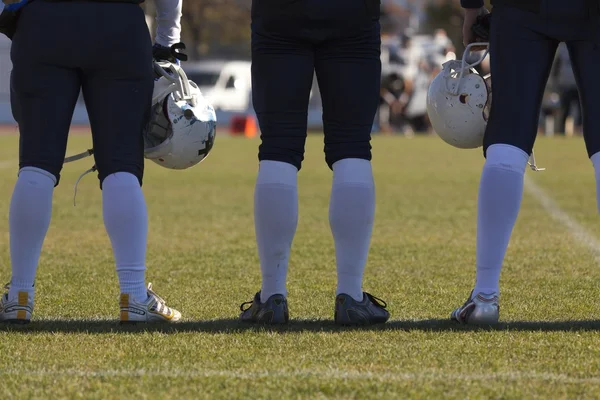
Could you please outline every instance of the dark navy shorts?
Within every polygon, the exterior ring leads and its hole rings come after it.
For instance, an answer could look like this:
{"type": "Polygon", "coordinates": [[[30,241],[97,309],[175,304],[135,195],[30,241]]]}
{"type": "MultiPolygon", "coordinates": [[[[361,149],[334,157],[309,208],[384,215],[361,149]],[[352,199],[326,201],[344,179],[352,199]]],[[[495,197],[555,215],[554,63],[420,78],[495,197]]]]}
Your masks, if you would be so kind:
{"type": "Polygon", "coordinates": [[[300,169],[304,156],[304,147],[307,134],[307,110],[314,73],[317,78],[322,98],[326,161],[330,167],[338,160],[346,158],[371,159],[371,131],[379,100],[381,73],[380,50],[379,0],[252,0],[252,89],[253,103],[258,119],[262,140],[259,150],[259,160],[270,160],[290,163],[300,169]]]}
{"type": "Polygon", "coordinates": [[[490,60],[493,100],[484,140],[484,151],[492,144],[501,143],[513,145],[531,154],[537,132],[539,115],[544,92],[558,45],[562,41],[566,42],[570,55],[574,72],[579,90],[583,115],[583,128],[587,151],[590,156],[600,151],[600,106],[595,96],[600,90],[600,20],[590,12],[587,0],[542,0],[541,10],[539,14],[506,6],[493,8],[492,15],[490,45],[490,60]]]}
{"type": "Polygon", "coordinates": [[[82,90],[91,125],[96,164],[101,183],[106,176],[116,172],[131,172],[142,182],[144,164],[142,131],[149,117],[153,87],[152,45],[143,10],[136,4],[88,2],[50,2],[38,0],[23,9],[13,41],[11,52],[13,67],[11,78],[11,101],[13,113],[20,129],[20,167],[37,167],[52,173],[59,180],[67,145],[67,139],[73,113],[79,95],[82,90]]]}

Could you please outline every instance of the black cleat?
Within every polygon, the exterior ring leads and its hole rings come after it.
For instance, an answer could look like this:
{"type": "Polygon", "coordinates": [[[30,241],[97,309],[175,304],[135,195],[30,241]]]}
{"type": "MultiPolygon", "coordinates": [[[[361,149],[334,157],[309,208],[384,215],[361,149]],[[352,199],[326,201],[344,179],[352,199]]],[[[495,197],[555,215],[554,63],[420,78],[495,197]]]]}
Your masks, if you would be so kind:
{"type": "Polygon", "coordinates": [[[241,312],[240,316],[240,320],[244,322],[271,324],[286,324],[289,319],[287,300],[282,294],[275,294],[269,297],[265,303],[261,303],[260,298],[260,292],[257,292],[252,302],[244,302],[240,307],[241,312]],[[247,305],[251,306],[244,308],[247,305]]]}
{"type": "Polygon", "coordinates": [[[347,326],[352,325],[368,325],[384,323],[389,319],[390,313],[386,310],[387,304],[382,300],[373,296],[367,292],[363,292],[363,300],[359,302],[355,300],[350,296],[346,294],[340,294],[336,297],[335,308],[335,313],[334,320],[336,324],[347,326]]]}

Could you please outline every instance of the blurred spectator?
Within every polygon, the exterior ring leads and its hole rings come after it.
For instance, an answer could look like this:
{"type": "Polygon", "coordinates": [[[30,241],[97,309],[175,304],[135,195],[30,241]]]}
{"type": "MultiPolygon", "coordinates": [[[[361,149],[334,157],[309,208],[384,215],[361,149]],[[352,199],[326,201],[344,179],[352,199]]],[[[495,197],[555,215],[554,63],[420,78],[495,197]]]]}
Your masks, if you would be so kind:
{"type": "Polygon", "coordinates": [[[430,0],[425,3],[425,12],[426,18],[421,27],[421,32],[432,34],[438,30],[443,30],[446,34],[450,41],[460,51],[456,53],[461,57],[463,48],[462,43],[462,33],[463,11],[458,0],[430,0]]]}
{"type": "Polygon", "coordinates": [[[445,56],[448,53],[453,52],[457,52],[451,40],[448,36],[447,32],[443,29],[437,29],[434,34],[434,38],[433,39],[436,49],[438,53],[445,56]]]}
{"type": "Polygon", "coordinates": [[[386,28],[393,29],[395,33],[400,33],[404,32],[408,29],[415,32],[419,31],[426,18],[425,9],[425,5],[426,1],[422,0],[382,0],[381,5],[384,24],[386,28]]]}
{"type": "Polygon", "coordinates": [[[401,130],[403,124],[402,111],[406,103],[405,86],[404,80],[398,73],[393,73],[382,78],[380,102],[380,106],[378,114],[378,120],[380,131],[387,133],[401,130]]]}
{"type": "Polygon", "coordinates": [[[430,127],[426,111],[426,99],[430,82],[441,69],[441,65],[450,58],[455,58],[454,47],[444,30],[437,30],[434,35],[413,35],[406,32],[401,35],[383,34],[382,39],[382,80],[380,96],[380,108],[378,114],[378,129],[382,132],[396,132],[410,135],[429,131],[430,127]]]}
{"type": "Polygon", "coordinates": [[[582,124],[581,111],[579,101],[579,95],[575,78],[572,68],[568,50],[565,44],[561,43],[559,47],[553,68],[553,72],[556,82],[556,88],[558,92],[560,100],[560,108],[556,131],[568,135],[572,135],[573,133],[580,134],[582,130],[582,124]]]}
{"type": "Polygon", "coordinates": [[[406,93],[408,97],[408,101],[404,109],[403,114],[407,122],[406,133],[411,134],[428,132],[429,126],[427,116],[426,105],[427,93],[431,80],[429,64],[425,58],[419,61],[415,74],[406,80],[406,93]]]}
{"type": "Polygon", "coordinates": [[[382,33],[381,42],[381,57],[382,63],[387,64],[404,64],[405,62],[402,56],[403,45],[400,37],[396,35],[391,35],[386,33],[382,33]]]}

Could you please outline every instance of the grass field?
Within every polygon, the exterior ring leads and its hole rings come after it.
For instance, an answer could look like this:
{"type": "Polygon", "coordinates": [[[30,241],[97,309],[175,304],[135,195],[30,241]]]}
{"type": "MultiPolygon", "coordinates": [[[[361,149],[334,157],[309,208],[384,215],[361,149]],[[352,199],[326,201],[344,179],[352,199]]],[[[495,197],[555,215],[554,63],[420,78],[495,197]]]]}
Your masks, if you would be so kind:
{"type": "MultiPolygon", "coordinates": [[[[287,328],[267,329],[238,324],[239,304],[250,299],[259,287],[259,270],[254,238],[252,204],[258,140],[220,137],[206,162],[188,171],[168,171],[148,162],[144,188],[150,215],[148,278],[168,304],[182,311],[185,322],[173,327],[123,328],[116,325],[118,288],[108,239],[103,228],[100,193],[96,176],[86,176],[79,186],[76,208],[73,204],[73,185],[78,175],[92,165],[89,159],[65,166],[60,186],[55,191],[53,220],[45,244],[37,281],[35,321],[25,328],[0,327],[0,395],[4,398],[435,398],[600,398],[600,243],[600,222],[596,209],[593,171],[580,139],[540,139],[535,147],[539,165],[548,169],[539,173],[528,172],[523,206],[508,253],[502,279],[502,325],[493,329],[469,329],[448,322],[449,312],[464,301],[474,281],[476,197],[482,158],[480,150],[456,151],[435,138],[376,137],[373,143],[378,206],[372,248],[366,272],[365,289],[386,300],[393,319],[384,326],[367,329],[339,329],[332,324],[335,286],[335,267],[327,214],[331,175],[323,161],[321,137],[308,139],[306,160],[300,175],[300,217],[290,265],[289,298],[292,321],[287,328]]],[[[0,136],[0,280],[10,280],[7,220],[9,201],[16,174],[17,140],[15,136],[0,136]]],[[[68,153],[84,150],[92,142],[88,136],[73,136],[68,153]]]]}

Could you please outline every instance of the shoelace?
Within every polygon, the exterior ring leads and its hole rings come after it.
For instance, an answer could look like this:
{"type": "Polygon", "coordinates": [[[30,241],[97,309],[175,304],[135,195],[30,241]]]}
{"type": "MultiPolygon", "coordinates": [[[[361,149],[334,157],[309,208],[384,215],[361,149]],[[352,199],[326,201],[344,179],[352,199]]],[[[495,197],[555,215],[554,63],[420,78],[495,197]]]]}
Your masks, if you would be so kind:
{"type": "MultiPolygon", "coordinates": [[[[258,295],[257,293],[253,299],[253,300],[245,302],[240,305],[240,311],[244,312],[251,308],[251,307],[254,303],[254,301],[258,295]],[[249,305],[249,307],[245,308],[243,307],[247,305],[249,305]]],[[[260,300],[259,301],[260,303],[260,300]]]]}
{"type": "Polygon", "coordinates": [[[370,299],[372,303],[379,307],[384,309],[387,308],[387,303],[383,300],[374,296],[369,293],[365,292],[365,295],[370,299]]]}
{"type": "Polygon", "coordinates": [[[249,302],[245,302],[240,305],[240,311],[244,312],[251,308],[251,307],[254,302],[255,301],[247,301],[249,302]],[[245,308],[243,307],[247,305],[249,305],[249,307],[245,308]]]}
{"type": "Polygon", "coordinates": [[[152,283],[149,283],[147,288],[147,292],[157,299],[156,300],[166,306],[166,301],[157,294],[152,289],[152,283]]]}

